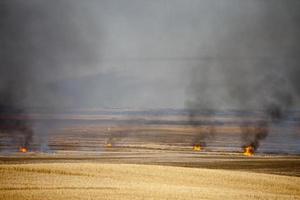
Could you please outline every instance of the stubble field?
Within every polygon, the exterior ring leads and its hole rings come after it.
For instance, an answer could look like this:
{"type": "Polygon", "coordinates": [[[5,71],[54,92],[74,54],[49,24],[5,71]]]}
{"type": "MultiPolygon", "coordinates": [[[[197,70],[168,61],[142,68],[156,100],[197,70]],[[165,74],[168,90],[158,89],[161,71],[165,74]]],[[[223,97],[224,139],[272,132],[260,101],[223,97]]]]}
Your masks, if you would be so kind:
{"type": "Polygon", "coordinates": [[[288,134],[290,128],[285,126],[279,127],[262,142],[260,147],[254,156],[248,157],[243,155],[241,135],[242,129],[238,119],[234,119],[230,116],[213,121],[209,120],[204,123],[190,125],[185,121],[178,121],[178,117],[174,119],[169,116],[165,119],[157,119],[157,115],[152,118],[132,119],[125,122],[115,116],[103,119],[85,119],[81,116],[76,119],[41,120],[35,135],[32,139],[27,153],[17,152],[22,140],[25,136],[20,132],[5,130],[1,132],[0,137],[2,151],[0,157],[0,199],[23,200],[32,200],[43,199],[47,200],[74,199],[197,199],[300,199],[300,158],[298,153],[299,129],[295,126],[296,134],[288,134]],[[204,139],[207,144],[199,151],[193,151],[193,144],[197,143],[204,139]],[[281,135],[276,133],[285,133],[284,143],[281,135]]]}
{"type": "Polygon", "coordinates": [[[29,199],[33,200],[38,199],[51,199],[55,200],[66,199],[300,199],[300,178],[296,177],[255,173],[251,172],[230,171],[226,170],[199,169],[178,167],[147,165],[125,164],[106,164],[82,162],[78,163],[15,164],[1,165],[0,168],[1,179],[0,188],[0,199],[24,200],[29,199]]]}

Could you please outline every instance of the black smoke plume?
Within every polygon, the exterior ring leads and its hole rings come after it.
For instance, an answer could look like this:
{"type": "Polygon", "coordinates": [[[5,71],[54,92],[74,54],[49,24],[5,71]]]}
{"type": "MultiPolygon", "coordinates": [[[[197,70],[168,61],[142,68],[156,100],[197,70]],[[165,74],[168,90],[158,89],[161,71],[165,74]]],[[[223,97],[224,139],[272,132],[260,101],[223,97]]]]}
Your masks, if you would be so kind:
{"type": "Polygon", "coordinates": [[[195,127],[196,133],[196,134],[192,140],[192,146],[197,146],[206,147],[209,140],[213,140],[215,136],[216,131],[214,126],[214,122],[213,111],[203,111],[197,110],[199,111],[193,110],[189,110],[189,116],[188,114],[189,120],[189,124],[195,127]]]}
{"type": "Polygon", "coordinates": [[[268,136],[269,130],[269,125],[267,122],[263,121],[259,122],[256,123],[256,124],[252,126],[248,124],[241,126],[242,136],[242,140],[243,144],[242,148],[245,148],[250,146],[254,148],[254,152],[255,151],[259,148],[260,144],[260,142],[268,136]]]}
{"type": "Polygon", "coordinates": [[[193,68],[190,78],[190,84],[187,89],[187,96],[186,105],[189,110],[226,110],[257,111],[262,112],[262,122],[251,123],[246,121],[241,125],[242,139],[242,146],[252,145],[257,150],[261,141],[266,138],[270,131],[269,127],[282,121],[288,117],[290,110],[299,107],[300,81],[300,72],[299,67],[300,59],[299,55],[300,51],[300,40],[297,36],[300,32],[300,28],[299,24],[300,20],[300,4],[296,1],[276,1],[272,3],[265,1],[260,2],[256,1],[248,1],[247,3],[240,1],[228,1],[211,9],[221,9],[223,13],[213,12],[215,17],[206,19],[208,20],[206,29],[214,28],[213,22],[217,18],[220,25],[217,32],[212,31],[213,34],[210,42],[216,47],[206,56],[199,56],[199,65],[193,68]],[[250,6],[251,10],[247,10],[250,6]]]}

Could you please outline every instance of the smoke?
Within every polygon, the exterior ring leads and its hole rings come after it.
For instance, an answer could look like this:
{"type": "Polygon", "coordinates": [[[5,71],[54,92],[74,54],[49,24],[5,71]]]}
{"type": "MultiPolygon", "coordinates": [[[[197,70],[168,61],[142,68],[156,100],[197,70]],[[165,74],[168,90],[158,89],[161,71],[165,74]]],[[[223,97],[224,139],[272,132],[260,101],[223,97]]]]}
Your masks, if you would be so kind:
{"type": "Polygon", "coordinates": [[[207,145],[207,141],[214,139],[216,131],[215,132],[215,127],[212,125],[208,126],[201,127],[200,131],[199,129],[198,131],[195,137],[194,137],[192,145],[195,146],[201,145],[199,146],[203,147],[206,147],[207,145]]]}
{"type": "MultiPolygon", "coordinates": [[[[191,121],[194,121],[192,114],[200,110],[210,111],[224,109],[251,110],[263,110],[267,122],[272,124],[285,118],[288,110],[299,106],[299,97],[300,85],[299,80],[300,70],[299,66],[300,4],[298,0],[250,1],[230,0],[163,0],[145,1],[131,0],[115,1],[97,0],[91,1],[69,0],[50,1],[44,0],[1,0],[0,5],[0,100],[1,114],[5,110],[11,113],[15,110],[24,115],[30,113],[30,108],[41,107],[54,112],[66,107],[85,108],[105,107],[114,108],[188,108],[191,112],[191,121]]],[[[20,120],[28,130],[32,129],[32,123],[25,119],[20,120]]],[[[207,137],[205,133],[201,134],[195,141],[206,142],[207,137]]],[[[205,121],[201,121],[197,125],[209,127],[205,121]]],[[[212,123],[215,117],[212,113],[209,117],[212,123]]]]}
{"type": "MultiPolygon", "coordinates": [[[[24,147],[28,149],[33,139],[33,131],[31,122],[27,120],[21,119],[2,119],[0,122],[0,133],[2,137],[5,136],[10,139],[13,134],[13,137],[11,141],[16,145],[19,147],[24,147]]],[[[7,144],[1,144],[2,142],[1,140],[0,146],[4,146],[7,144]]]]}
{"type": "Polygon", "coordinates": [[[248,146],[252,146],[256,151],[259,146],[261,141],[265,139],[268,135],[271,127],[285,120],[288,116],[290,109],[292,109],[294,105],[299,93],[295,89],[289,79],[289,77],[283,74],[276,73],[270,70],[269,74],[265,75],[263,79],[258,81],[259,85],[255,86],[253,90],[255,97],[254,97],[259,104],[260,108],[263,113],[263,120],[265,121],[255,123],[251,125],[245,123],[246,125],[241,127],[242,133],[242,147],[248,146]]]}
{"type": "Polygon", "coordinates": [[[288,111],[298,106],[300,90],[299,89],[300,81],[294,77],[300,77],[299,68],[299,58],[297,55],[300,51],[299,45],[300,41],[296,35],[299,34],[300,26],[297,24],[300,20],[300,6],[299,2],[293,1],[286,2],[282,1],[276,1],[271,4],[266,1],[227,1],[213,8],[216,10],[223,10],[220,13],[216,12],[214,17],[219,20],[220,27],[216,37],[211,37],[212,41],[215,45],[214,54],[203,59],[201,63],[192,70],[190,83],[187,89],[187,94],[186,105],[189,110],[222,110],[227,109],[242,110],[246,111],[251,110],[263,111],[263,122],[249,123],[246,120],[241,127],[243,146],[251,145],[257,150],[261,141],[266,138],[269,132],[269,128],[272,124],[276,124],[287,117],[288,111]]]}
{"type": "Polygon", "coordinates": [[[32,0],[25,2],[16,0],[14,1],[1,1],[1,30],[0,35],[3,52],[1,50],[1,101],[1,105],[28,107],[45,106],[55,108],[61,106],[65,106],[67,99],[63,99],[58,95],[59,88],[52,87],[54,83],[69,76],[75,76],[82,73],[82,66],[86,66],[88,72],[90,67],[96,61],[95,47],[89,44],[89,40],[92,37],[82,24],[89,20],[88,17],[80,17],[77,10],[82,7],[78,2],[60,1],[53,2],[32,0]]]}
{"type": "MultiPolygon", "coordinates": [[[[55,87],[56,82],[65,78],[77,76],[83,74],[82,70],[82,66],[87,67],[86,72],[90,70],[90,66],[96,62],[95,45],[89,45],[89,40],[93,38],[89,31],[84,25],[85,24],[92,27],[93,20],[89,19],[89,16],[80,16],[78,9],[84,9],[83,5],[79,2],[63,1],[57,1],[53,2],[36,0],[24,1],[15,0],[11,1],[5,0],[0,2],[0,40],[1,44],[0,59],[0,114],[12,114],[25,115],[29,112],[30,108],[43,107],[53,111],[68,106],[72,106],[69,97],[61,96],[61,86],[55,87]]],[[[9,132],[12,136],[20,132],[24,137],[22,146],[29,146],[33,137],[33,133],[32,122],[29,122],[25,117],[22,119],[13,119],[8,122],[1,120],[2,132],[9,132]],[[8,130],[7,123],[10,123],[8,130]]]]}
{"type": "Polygon", "coordinates": [[[245,125],[241,127],[242,135],[242,140],[243,144],[242,148],[244,148],[250,146],[254,148],[254,151],[256,151],[260,145],[260,142],[265,139],[268,135],[269,131],[269,126],[268,122],[262,121],[261,122],[257,122],[254,126],[250,126],[249,124],[245,124],[245,125]]]}
{"type": "Polygon", "coordinates": [[[189,124],[195,127],[197,132],[195,136],[192,141],[192,145],[195,146],[207,147],[207,141],[212,140],[214,139],[216,131],[214,125],[215,121],[214,120],[214,112],[215,111],[202,109],[203,110],[189,110],[189,114],[188,116],[189,120],[189,124]]]}

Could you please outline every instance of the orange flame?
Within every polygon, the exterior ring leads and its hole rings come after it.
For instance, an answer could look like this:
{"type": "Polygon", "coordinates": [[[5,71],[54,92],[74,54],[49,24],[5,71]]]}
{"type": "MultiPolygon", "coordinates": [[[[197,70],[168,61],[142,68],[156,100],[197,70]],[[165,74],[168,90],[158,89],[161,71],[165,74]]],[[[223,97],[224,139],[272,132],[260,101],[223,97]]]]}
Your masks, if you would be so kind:
{"type": "Polygon", "coordinates": [[[106,146],[106,147],[110,147],[108,148],[112,147],[112,144],[111,143],[107,143],[106,146]]]}
{"type": "Polygon", "coordinates": [[[244,153],[242,153],[246,156],[253,156],[254,154],[254,150],[255,152],[254,147],[250,146],[248,146],[244,148],[244,153]]]}
{"type": "Polygon", "coordinates": [[[20,147],[19,150],[20,152],[24,153],[28,152],[28,149],[25,147],[20,147]]]}
{"type": "Polygon", "coordinates": [[[197,144],[198,145],[194,145],[193,147],[193,151],[201,151],[202,150],[202,146],[197,144]]]}

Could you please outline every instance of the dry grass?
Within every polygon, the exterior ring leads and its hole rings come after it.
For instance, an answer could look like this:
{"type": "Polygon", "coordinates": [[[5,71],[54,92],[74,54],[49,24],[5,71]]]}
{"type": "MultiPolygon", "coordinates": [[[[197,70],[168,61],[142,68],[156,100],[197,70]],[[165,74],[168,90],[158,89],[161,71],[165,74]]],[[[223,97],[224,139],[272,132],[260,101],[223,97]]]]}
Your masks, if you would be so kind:
{"type": "Polygon", "coordinates": [[[10,164],[0,165],[0,199],[24,200],[47,199],[59,200],[62,199],[190,199],[296,199],[300,199],[300,178],[276,175],[261,174],[244,172],[220,170],[184,168],[178,167],[125,164],[60,163],[50,163],[46,164],[10,164]]]}

